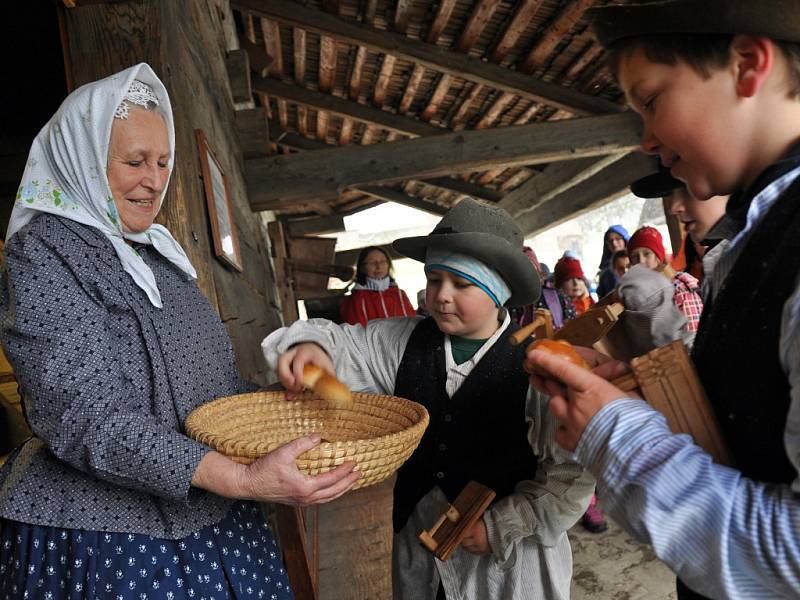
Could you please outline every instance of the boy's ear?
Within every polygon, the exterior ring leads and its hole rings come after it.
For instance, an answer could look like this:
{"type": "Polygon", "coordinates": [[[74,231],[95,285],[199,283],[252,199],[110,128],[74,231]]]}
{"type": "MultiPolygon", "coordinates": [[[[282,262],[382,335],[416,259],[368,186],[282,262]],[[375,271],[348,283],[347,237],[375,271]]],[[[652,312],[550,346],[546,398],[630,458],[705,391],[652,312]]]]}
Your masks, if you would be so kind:
{"type": "Polygon", "coordinates": [[[769,38],[746,35],[736,35],[731,44],[732,59],[736,74],[736,90],[740,97],[753,97],[761,88],[767,79],[773,68],[775,49],[773,42],[769,38]]]}

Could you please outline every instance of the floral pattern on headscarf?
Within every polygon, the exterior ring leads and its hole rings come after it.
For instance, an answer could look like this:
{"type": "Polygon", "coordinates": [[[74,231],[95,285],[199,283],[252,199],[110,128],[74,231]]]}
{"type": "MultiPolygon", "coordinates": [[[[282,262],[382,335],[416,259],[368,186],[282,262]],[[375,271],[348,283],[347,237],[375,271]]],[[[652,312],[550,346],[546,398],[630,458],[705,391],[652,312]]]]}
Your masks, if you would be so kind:
{"type": "MultiPolygon", "coordinates": [[[[96,228],[108,238],[125,270],[145,293],[153,306],[162,307],[161,298],[153,273],[141,257],[125,240],[150,245],[192,279],[196,278],[196,272],[182,248],[165,227],[154,223],[142,233],[130,233],[123,230],[106,174],[109,147],[114,115],[134,81],[148,85],[159,100],[159,111],[166,123],[170,150],[169,167],[173,167],[175,141],[172,111],[166,88],[147,64],[141,63],[107,78],[82,86],[69,95],[34,140],[18,192],[6,237],[7,241],[40,213],[51,213],[96,228]]],[[[166,188],[167,180],[162,197],[162,206],[166,188]]]]}

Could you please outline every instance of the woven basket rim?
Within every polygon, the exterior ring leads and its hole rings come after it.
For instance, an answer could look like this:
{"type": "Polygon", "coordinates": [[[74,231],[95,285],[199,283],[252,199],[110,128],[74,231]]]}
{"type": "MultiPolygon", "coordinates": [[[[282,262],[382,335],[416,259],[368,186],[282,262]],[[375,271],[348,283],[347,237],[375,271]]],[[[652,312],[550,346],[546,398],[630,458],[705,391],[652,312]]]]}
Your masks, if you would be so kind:
{"type": "MultiPolygon", "coordinates": [[[[262,391],[221,397],[197,407],[185,418],[186,435],[230,457],[253,460],[288,442],[275,442],[261,443],[245,442],[208,430],[203,422],[207,415],[213,413],[231,403],[253,400],[285,403],[284,408],[308,408],[309,412],[320,410],[322,414],[331,411],[351,410],[331,408],[322,399],[310,392],[299,393],[295,400],[285,400],[285,391],[262,391]]],[[[404,412],[412,422],[410,426],[395,432],[350,440],[322,441],[319,445],[298,457],[298,465],[318,461],[324,457],[335,462],[342,462],[375,452],[381,447],[396,447],[401,454],[405,453],[403,449],[411,446],[413,453],[429,421],[428,411],[420,404],[398,396],[353,392],[354,406],[389,401],[404,412]],[[329,458],[342,454],[341,459],[329,458]]]]}

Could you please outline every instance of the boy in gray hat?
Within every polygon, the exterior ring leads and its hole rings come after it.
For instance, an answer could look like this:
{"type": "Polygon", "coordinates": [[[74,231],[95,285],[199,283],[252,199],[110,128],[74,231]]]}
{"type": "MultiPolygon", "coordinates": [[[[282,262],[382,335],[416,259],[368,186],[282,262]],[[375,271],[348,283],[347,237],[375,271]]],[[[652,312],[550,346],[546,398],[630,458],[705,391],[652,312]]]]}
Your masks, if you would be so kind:
{"type": "MultiPolygon", "coordinates": [[[[534,385],[553,394],[549,408],[563,422],[557,439],[598,477],[598,489],[612,516],[639,539],[652,543],[658,556],[673,568],[689,588],[715,598],[751,598],[800,597],[800,384],[800,285],[800,66],[800,2],[783,0],[674,0],[609,6],[594,11],[594,32],[611,53],[611,65],[631,107],[644,118],[643,150],[655,155],[699,200],[732,193],[726,212],[738,225],[736,234],[708,277],[710,295],[691,354],[737,468],[718,466],[686,436],[671,434],[663,417],[639,400],[631,399],[601,376],[617,375],[622,365],[591,355],[596,374],[579,370],[539,352],[530,353],[527,366],[538,365],[553,374],[551,379],[534,378],[534,385]]],[[[690,590],[680,585],[679,598],[690,597],[690,590]]]]}
{"type": "Polygon", "coordinates": [[[584,513],[593,491],[594,480],[554,444],[555,420],[547,414],[545,398],[530,392],[528,378],[522,367],[524,348],[509,344],[509,336],[515,329],[504,307],[533,303],[540,294],[540,278],[523,252],[522,232],[505,211],[466,198],[445,215],[430,235],[396,240],[393,245],[400,253],[425,263],[427,316],[369,321],[366,327],[341,326],[322,320],[299,322],[271,334],[262,345],[268,364],[288,390],[300,390],[304,365],[312,362],[338,375],[352,390],[395,395],[414,400],[426,406],[432,420],[416,452],[399,471],[394,494],[393,585],[396,599],[433,600],[437,598],[495,600],[569,598],[572,560],[566,532],[584,513]],[[447,562],[438,561],[416,540],[416,533],[432,524],[471,479],[496,490],[497,498],[469,534],[462,545],[447,562]]]}

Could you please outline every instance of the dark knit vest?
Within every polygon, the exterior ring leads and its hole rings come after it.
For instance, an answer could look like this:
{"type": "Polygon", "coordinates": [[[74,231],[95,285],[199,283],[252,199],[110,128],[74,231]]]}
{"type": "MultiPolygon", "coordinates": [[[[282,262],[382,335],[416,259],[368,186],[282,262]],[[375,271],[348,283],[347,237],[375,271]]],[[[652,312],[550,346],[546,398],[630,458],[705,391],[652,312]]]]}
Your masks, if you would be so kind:
{"type": "Polygon", "coordinates": [[[774,204],[753,231],[709,309],[704,310],[693,350],[693,359],[737,468],[747,477],[762,482],[789,483],[796,475],[784,448],[784,430],[790,403],[790,386],[779,359],[781,317],[784,304],[794,291],[800,268],[800,181],[795,181],[774,204]]]}
{"type": "Polygon", "coordinates": [[[419,323],[411,335],[396,377],[394,394],[424,404],[430,415],[430,423],[417,449],[409,460],[400,468],[394,492],[394,531],[401,530],[420,499],[438,485],[451,502],[471,479],[494,489],[499,499],[513,492],[517,482],[534,478],[538,462],[528,442],[525,409],[528,378],[522,367],[525,351],[524,345],[515,347],[509,343],[508,336],[518,328],[512,323],[473,369],[451,400],[447,395],[444,336],[433,319],[427,318],[419,323]]]}

